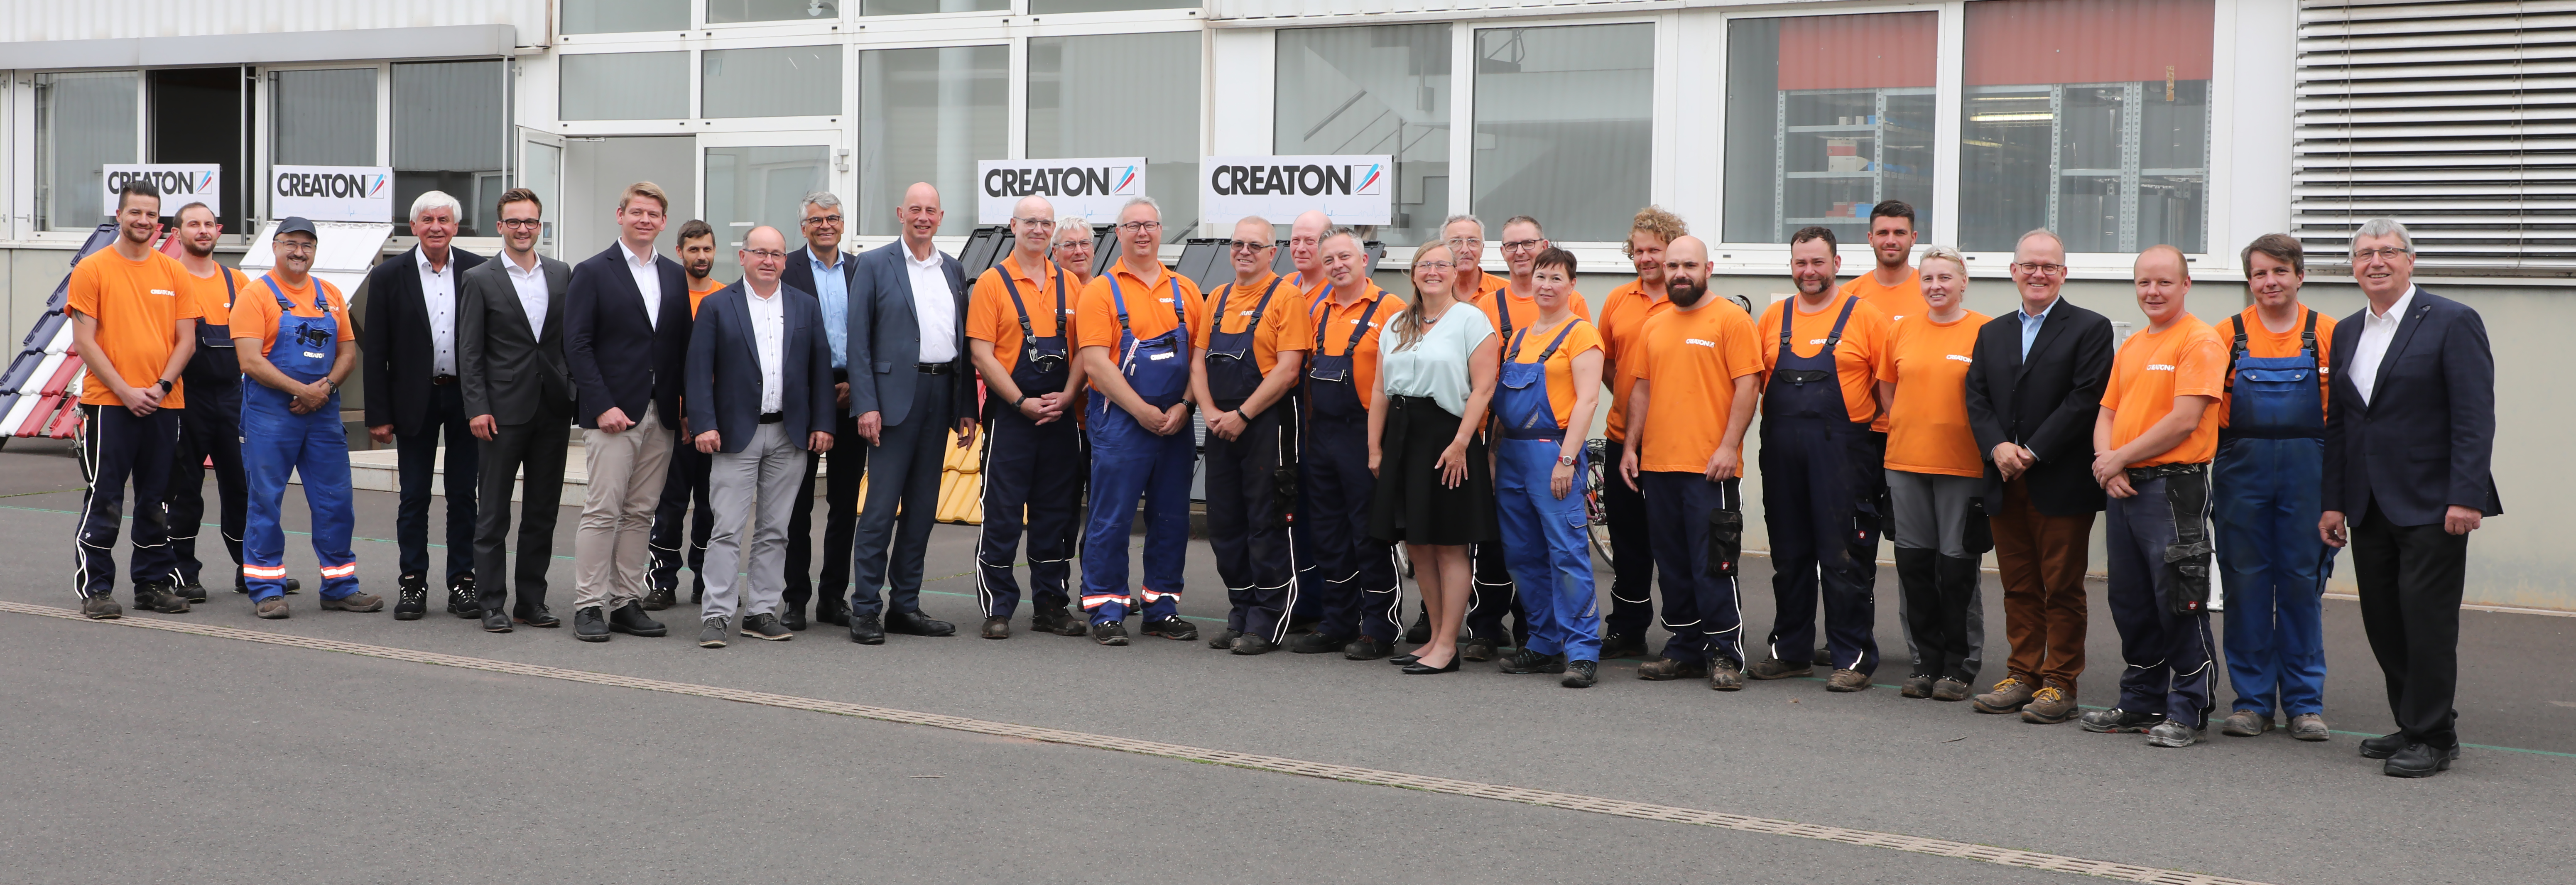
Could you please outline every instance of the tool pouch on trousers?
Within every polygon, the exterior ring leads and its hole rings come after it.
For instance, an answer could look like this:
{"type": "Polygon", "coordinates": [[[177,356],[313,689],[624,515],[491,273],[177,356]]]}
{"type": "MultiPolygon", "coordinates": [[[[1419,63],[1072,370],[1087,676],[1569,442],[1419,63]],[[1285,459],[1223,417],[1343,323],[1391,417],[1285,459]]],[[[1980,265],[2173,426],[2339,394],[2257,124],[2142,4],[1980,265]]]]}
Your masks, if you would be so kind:
{"type": "Polygon", "coordinates": [[[1299,504],[1299,469],[1294,442],[1297,437],[1297,429],[1287,420],[1282,420],[1278,429],[1278,465],[1273,472],[1273,483],[1276,499],[1277,527],[1284,528],[1292,527],[1296,519],[1296,510],[1299,504]]]}
{"type": "Polygon", "coordinates": [[[1732,579],[1737,576],[1737,566],[1742,547],[1743,515],[1740,510],[1715,509],[1710,512],[1707,530],[1709,534],[1709,560],[1706,565],[1706,573],[1712,577],[1732,579]]]}
{"type": "Polygon", "coordinates": [[[2165,476],[2164,487],[2176,531],[2176,541],[2164,550],[2164,566],[2171,589],[2167,600],[2170,613],[2177,615],[2206,614],[2211,595],[2213,547],[2208,528],[2209,477],[2206,469],[2172,473],[2165,476]]]}

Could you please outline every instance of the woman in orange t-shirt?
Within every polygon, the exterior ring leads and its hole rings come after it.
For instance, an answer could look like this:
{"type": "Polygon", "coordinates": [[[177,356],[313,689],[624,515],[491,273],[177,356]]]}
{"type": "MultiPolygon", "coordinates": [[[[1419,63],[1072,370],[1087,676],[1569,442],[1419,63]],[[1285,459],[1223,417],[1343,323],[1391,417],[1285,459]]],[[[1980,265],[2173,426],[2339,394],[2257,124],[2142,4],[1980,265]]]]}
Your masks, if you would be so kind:
{"type": "Polygon", "coordinates": [[[1981,554],[1993,544],[1974,505],[1983,483],[1983,467],[1966,413],[1965,384],[1979,330],[1989,318],[1964,307],[1968,278],[1961,255],[1949,247],[1934,247],[1919,261],[1921,290],[1929,310],[1896,323],[1878,364],[1878,383],[1889,408],[1889,439],[1884,463],[1894,520],[1900,615],[1914,664],[1900,691],[1907,697],[1963,701],[1981,665],[1982,619],[1978,594],[1981,554]]]}

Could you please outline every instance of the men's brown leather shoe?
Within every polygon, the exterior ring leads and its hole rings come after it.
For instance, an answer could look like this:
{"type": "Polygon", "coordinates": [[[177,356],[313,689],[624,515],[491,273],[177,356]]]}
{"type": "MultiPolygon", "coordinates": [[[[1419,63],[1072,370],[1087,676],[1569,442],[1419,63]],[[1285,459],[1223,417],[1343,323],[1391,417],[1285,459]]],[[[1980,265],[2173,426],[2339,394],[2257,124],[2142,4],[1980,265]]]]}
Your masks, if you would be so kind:
{"type": "Polygon", "coordinates": [[[1863,691],[1872,687],[1870,675],[1849,669],[1838,669],[1827,679],[1827,691],[1842,693],[1863,691]]]}

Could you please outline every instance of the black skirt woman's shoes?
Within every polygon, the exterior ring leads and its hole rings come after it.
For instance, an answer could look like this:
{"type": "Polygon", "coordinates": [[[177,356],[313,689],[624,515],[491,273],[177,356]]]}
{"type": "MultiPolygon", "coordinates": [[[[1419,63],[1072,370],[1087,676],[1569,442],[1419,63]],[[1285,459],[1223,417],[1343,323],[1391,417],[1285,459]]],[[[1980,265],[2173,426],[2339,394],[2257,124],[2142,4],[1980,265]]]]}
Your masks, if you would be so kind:
{"type": "Polygon", "coordinates": [[[1422,675],[1458,672],[1463,655],[1454,655],[1446,665],[1438,667],[1429,666],[1417,661],[1402,668],[1401,673],[1408,675],[1422,675]]]}

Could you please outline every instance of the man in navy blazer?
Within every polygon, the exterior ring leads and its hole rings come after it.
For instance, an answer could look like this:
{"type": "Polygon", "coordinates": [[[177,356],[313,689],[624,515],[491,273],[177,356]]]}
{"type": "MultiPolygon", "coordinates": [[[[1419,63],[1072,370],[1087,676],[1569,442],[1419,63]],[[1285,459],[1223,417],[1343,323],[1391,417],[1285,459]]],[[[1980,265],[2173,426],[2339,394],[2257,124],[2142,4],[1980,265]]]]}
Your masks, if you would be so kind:
{"type": "Polygon", "coordinates": [[[737,609],[743,611],[742,634],[780,642],[793,637],[778,615],[785,587],[784,555],[789,526],[811,453],[833,449],[834,394],[825,324],[816,298],[781,282],[780,272],[788,257],[781,233],[765,225],[748,233],[738,254],[745,278],[708,296],[700,305],[688,350],[686,403],[692,445],[710,458],[710,505],[715,520],[704,573],[718,576],[703,593],[701,648],[724,647],[737,609]],[[739,573],[745,516],[754,517],[747,575],[739,573]]]}
{"type": "Polygon", "coordinates": [[[428,523],[432,482],[444,438],[446,611],[461,618],[480,616],[473,547],[476,523],[479,457],[458,383],[463,374],[458,337],[462,276],[487,260],[452,244],[463,210],[454,197],[433,189],[414,199],[408,220],[418,245],[370,269],[365,279],[364,316],[359,332],[365,398],[364,419],[374,444],[397,446],[398,498],[395,530],[399,556],[399,594],[394,609],[396,620],[416,620],[424,616],[430,563],[428,523]]]}
{"type": "Polygon", "coordinates": [[[852,562],[852,542],[857,520],[857,495],[866,466],[867,447],[858,444],[854,417],[846,411],[849,404],[847,346],[849,296],[857,277],[857,261],[840,250],[846,223],[841,199],[826,190],[805,195],[799,226],[806,246],[788,253],[780,279],[787,286],[810,294],[818,302],[830,345],[829,364],[838,419],[830,429],[840,443],[827,453],[830,470],[825,493],[826,514],[819,588],[812,581],[811,523],[817,467],[827,459],[823,456],[809,457],[788,537],[786,559],[787,584],[781,616],[788,630],[805,630],[804,610],[808,599],[814,599],[815,621],[845,627],[849,572],[852,562]]]}
{"type": "Polygon", "coordinates": [[[935,519],[947,431],[956,428],[960,447],[971,446],[979,408],[964,336],[968,289],[961,263],[934,248],[932,239],[944,218],[937,190],[925,182],[909,187],[896,212],[903,239],[860,255],[851,292],[847,337],[851,411],[857,433],[871,442],[869,487],[855,536],[849,631],[854,643],[881,644],[887,631],[924,636],[953,636],[954,624],[930,619],[918,609],[928,535],[935,519]],[[880,597],[881,588],[890,588],[891,612],[880,597]]]}
{"type": "Polygon", "coordinates": [[[2340,548],[2351,541],[2364,625],[2383,674],[2397,733],[2361,741],[2362,756],[2386,760],[2385,774],[2425,778],[2448,768],[2459,752],[2454,706],[2459,612],[2464,590],[2467,535],[2502,508],[2491,473],[2495,420],[2493,359],[2483,321],[2473,309],[2412,284],[2412,237],[2390,218],[2365,222],[2352,241],[2353,276],[2370,303],[2335,326],[2327,419],[2320,533],[2326,543],[2340,548]]]}
{"type": "Polygon", "coordinates": [[[654,243],[666,221],[664,191],[648,181],[627,186],[614,216],[621,231],[619,242],[574,267],[564,316],[565,358],[577,392],[577,421],[585,430],[588,486],[575,544],[575,638],[604,643],[613,631],[648,637],[664,636],[668,630],[645,613],[638,602],[646,589],[650,529],[673,445],[691,325],[690,300],[682,266],[656,253],[654,243]]]}

